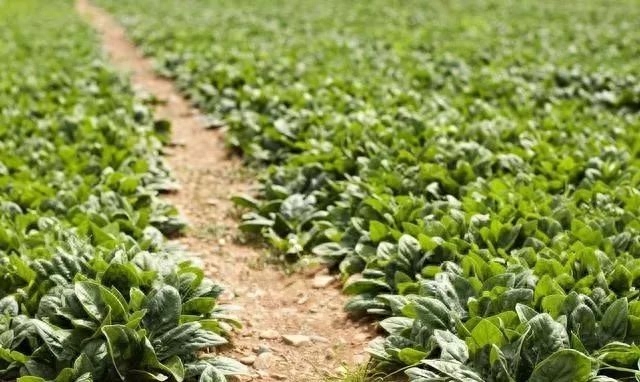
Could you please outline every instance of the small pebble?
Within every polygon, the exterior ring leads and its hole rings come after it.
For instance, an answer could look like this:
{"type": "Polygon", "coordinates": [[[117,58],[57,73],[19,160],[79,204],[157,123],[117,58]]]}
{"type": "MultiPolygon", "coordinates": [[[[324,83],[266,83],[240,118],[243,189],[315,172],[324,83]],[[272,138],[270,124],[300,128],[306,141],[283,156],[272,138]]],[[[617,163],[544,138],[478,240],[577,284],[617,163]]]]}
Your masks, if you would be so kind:
{"type": "Polygon", "coordinates": [[[239,361],[242,363],[246,365],[252,365],[255,361],[257,357],[254,355],[249,355],[239,358],[239,361]]]}
{"type": "Polygon", "coordinates": [[[275,356],[270,352],[266,352],[259,354],[256,358],[253,363],[253,367],[260,370],[264,370],[268,369],[274,365],[275,361],[275,356]]]}
{"type": "Polygon", "coordinates": [[[292,334],[287,334],[289,335],[283,335],[282,338],[286,344],[298,347],[304,345],[308,344],[311,342],[311,338],[309,336],[292,334]]]}
{"type": "Polygon", "coordinates": [[[326,338],[321,336],[316,336],[314,335],[309,337],[311,340],[312,341],[316,343],[327,343],[330,341],[326,338]]]}
{"type": "Polygon", "coordinates": [[[318,289],[326,288],[327,287],[332,284],[334,280],[335,280],[333,276],[325,275],[319,275],[315,276],[312,282],[312,287],[318,289]]]}
{"type": "Polygon", "coordinates": [[[264,339],[276,339],[280,337],[280,333],[272,329],[269,329],[261,332],[260,331],[259,338],[264,339]]]}
{"type": "Polygon", "coordinates": [[[367,333],[358,333],[353,337],[354,341],[361,342],[367,341],[369,338],[369,334],[367,333]]]}
{"type": "Polygon", "coordinates": [[[257,355],[264,353],[273,351],[270,348],[264,345],[260,345],[256,347],[255,346],[253,350],[257,355]]]}

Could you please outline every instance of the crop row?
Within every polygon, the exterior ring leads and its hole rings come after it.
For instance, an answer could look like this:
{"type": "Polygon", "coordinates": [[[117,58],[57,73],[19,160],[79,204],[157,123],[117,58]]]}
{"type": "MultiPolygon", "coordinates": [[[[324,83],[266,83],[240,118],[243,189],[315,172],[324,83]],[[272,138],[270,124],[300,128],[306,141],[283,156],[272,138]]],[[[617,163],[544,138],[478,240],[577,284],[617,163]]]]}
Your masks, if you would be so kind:
{"type": "Polygon", "coordinates": [[[249,209],[240,227],[260,234],[289,262],[311,255],[339,268],[346,280],[345,292],[355,295],[346,308],[353,313],[379,315],[388,338],[372,343],[369,349],[381,368],[405,368],[412,381],[607,381],[638,376],[640,325],[640,191],[640,74],[636,63],[640,50],[640,9],[634,1],[561,3],[553,1],[494,2],[490,1],[322,1],[210,1],[164,2],[99,0],[117,14],[143,49],[156,59],[160,72],[173,78],[194,103],[211,114],[212,125],[227,125],[230,145],[241,150],[249,160],[267,165],[258,198],[236,197],[236,203],[249,209]]]}
{"type": "Polygon", "coordinates": [[[106,66],[100,56],[97,41],[90,29],[76,18],[71,0],[0,1],[0,55],[3,59],[0,81],[0,380],[75,382],[128,380],[133,381],[224,381],[226,375],[246,372],[237,361],[214,355],[199,357],[200,352],[227,343],[225,336],[234,323],[216,302],[221,289],[184,257],[184,253],[166,243],[163,235],[178,233],[184,224],[173,207],[158,199],[157,195],[172,184],[158,152],[167,136],[167,122],[154,121],[145,101],[135,97],[127,81],[106,66]]]}

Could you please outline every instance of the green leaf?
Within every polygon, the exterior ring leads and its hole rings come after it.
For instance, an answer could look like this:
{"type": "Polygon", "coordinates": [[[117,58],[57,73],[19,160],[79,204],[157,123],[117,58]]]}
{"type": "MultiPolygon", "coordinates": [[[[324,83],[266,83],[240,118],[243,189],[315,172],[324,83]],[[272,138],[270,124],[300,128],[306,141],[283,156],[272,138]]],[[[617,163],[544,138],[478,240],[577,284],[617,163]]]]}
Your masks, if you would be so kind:
{"type": "Polygon", "coordinates": [[[231,197],[232,202],[236,205],[239,206],[253,210],[257,210],[260,203],[258,200],[248,195],[236,195],[231,197]]]}
{"type": "Polygon", "coordinates": [[[421,249],[420,244],[417,239],[409,235],[402,235],[398,243],[398,255],[405,259],[405,261],[409,261],[418,257],[421,253],[421,249]]]}
{"type": "Polygon", "coordinates": [[[249,369],[241,363],[231,358],[226,357],[222,356],[216,356],[203,359],[209,364],[219,371],[224,375],[246,375],[249,373],[249,369]]]}
{"type": "Polygon", "coordinates": [[[390,292],[391,288],[386,282],[382,280],[372,279],[357,279],[351,281],[344,286],[343,291],[346,294],[354,294],[377,293],[381,293],[390,292]]]}
{"type": "Polygon", "coordinates": [[[11,316],[17,316],[19,313],[19,306],[17,301],[15,297],[11,295],[3,297],[0,301],[0,314],[11,316]]]}
{"type": "Polygon", "coordinates": [[[398,354],[398,359],[407,365],[414,365],[418,363],[423,359],[427,357],[428,353],[411,348],[403,348],[398,354]]]}
{"type": "Polygon", "coordinates": [[[330,243],[324,243],[314,247],[312,250],[313,254],[319,257],[328,258],[329,260],[338,259],[342,259],[350,251],[338,243],[328,242],[330,243]]]}
{"type": "Polygon", "coordinates": [[[445,381],[451,380],[458,382],[485,382],[482,377],[465,365],[456,361],[430,360],[423,360],[422,363],[434,369],[442,375],[446,377],[445,381]]]}
{"type": "Polygon", "coordinates": [[[581,343],[592,349],[596,348],[598,344],[598,337],[595,314],[593,312],[589,307],[584,304],[579,304],[569,316],[569,322],[572,328],[579,336],[581,343]]]}
{"type": "Polygon", "coordinates": [[[60,361],[69,359],[71,350],[67,341],[72,334],[68,331],[62,330],[40,320],[33,319],[29,321],[35,327],[38,334],[43,341],[45,345],[54,356],[60,361]]]}
{"type": "Polygon", "coordinates": [[[73,364],[73,369],[74,375],[81,375],[95,371],[91,360],[87,354],[81,353],[76,359],[73,364]]]}
{"type": "Polygon", "coordinates": [[[113,320],[117,321],[122,320],[125,316],[126,312],[119,299],[108,289],[97,283],[88,281],[78,282],[74,285],[76,296],[82,305],[87,314],[95,320],[100,322],[104,321],[108,314],[110,313],[113,320]]]}
{"type": "Polygon", "coordinates": [[[451,332],[437,329],[434,332],[432,339],[440,349],[440,359],[445,360],[453,360],[465,363],[469,357],[469,352],[466,343],[461,339],[451,332]]]}
{"type": "Polygon", "coordinates": [[[549,295],[544,297],[543,296],[541,303],[542,311],[549,313],[551,316],[555,318],[561,315],[562,311],[563,305],[562,305],[565,299],[565,295],[549,295]]]}
{"type": "Polygon", "coordinates": [[[178,356],[174,356],[164,361],[163,365],[166,371],[170,372],[173,378],[177,382],[182,382],[184,378],[185,372],[183,364],[181,360],[178,356]]]}
{"type": "Polygon", "coordinates": [[[506,340],[503,334],[500,329],[488,320],[483,318],[471,331],[471,336],[478,348],[482,348],[485,346],[494,344],[498,346],[501,346],[505,344],[506,340]]]}
{"type": "Polygon", "coordinates": [[[588,382],[618,382],[620,381],[606,376],[595,376],[589,379],[588,378],[588,382]]]}
{"type": "Polygon", "coordinates": [[[388,233],[387,228],[385,224],[375,220],[371,220],[369,223],[369,232],[371,240],[375,243],[377,243],[383,240],[387,237],[388,233]]]}
{"type": "Polygon", "coordinates": [[[17,382],[46,382],[46,380],[42,378],[33,376],[24,376],[17,379],[17,382]]]}
{"type": "Polygon", "coordinates": [[[572,350],[573,349],[585,354],[589,354],[589,352],[585,347],[583,343],[580,339],[575,333],[571,333],[570,342],[572,350]]]}
{"type": "Polygon", "coordinates": [[[182,304],[182,314],[208,314],[213,310],[216,305],[216,299],[211,297],[195,297],[182,304]]]}
{"type": "Polygon", "coordinates": [[[259,233],[265,228],[271,227],[274,225],[274,221],[270,219],[266,218],[254,213],[250,213],[243,215],[243,222],[238,225],[239,229],[240,229],[246,232],[259,233]]]}
{"type": "Polygon", "coordinates": [[[495,368],[499,368],[499,369],[504,377],[508,382],[515,382],[515,380],[511,374],[511,369],[505,356],[503,352],[496,345],[492,345],[489,357],[490,364],[495,368]]]}
{"type": "Polygon", "coordinates": [[[446,330],[452,328],[454,320],[451,312],[444,303],[436,299],[427,297],[416,298],[415,303],[407,305],[403,310],[403,314],[407,310],[414,309],[420,323],[432,330],[439,329],[446,330]]]}
{"type": "Polygon", "coordinates": [[[636,368],[640,359],[640,348],[634,344],[632,345],[619,342],[612,342],[605,345],[605,346],[598,350],[598,359],[607,364],[615,366],[629,368],[629,367],[636,368]]]}
{"type": "Polygon", "coordinates": [[[603,333],[604,339],[607,343],[612,340],[620,340],[624,339],[626,334],[628,321],[628,303],[626,298],[622,298],[617,300],[610,305],[604,313],[600,323],[603,333]]]}
{"type": "Polygon", "coordinates": [[[555,352],[536,366],[527,382],[587,382],[592,372],[592,360],[587,356],[577,351],[570,349],[565,349],[555,352]]]}
{"type": "Polygon", "coordinates": [[[104,286],[109,287],[113,286],[114,287],[123,294],[128,293],[132,288],[137,287],[141,284],[141,280],[134,265],[130,263],[125,264],[111,263],[102,276],[101,282],[104,286]]]}
{"type": "Polygon", "coordinates": [[[181,299],[179,293],[174,287],[167,285],[162,285],[149,293],[145,298],[142,304],[142,308],[148,310],[142,321],[144,326],[149,332],[150,336],[154,336],[157,333],[165,332],[176,327],[179,323],[181,312],[181,299]]]}
{"type": "Polygon", "coordinates": [[[525,305],[521,304],[516,304],[516,305],[515,309],[521,322],[524,323],[528,322],[530,320],[538,314],[535,310],[525,305]]]}
{"type": "Polygon", "coordinates": [[[414,319],[406,317],[390,317],[383,320],[379,323],[384,330],[391,335],[401,335],[402,332],[412,327],[414,319]]]}
{"type": "Polygon", "coordinates": [[[144,353],[140,337],[134,330],[122,325],[107,325],[100,328],[107,341],[107,349],[113,365],[120,378],[124,380],[129,370],[134,369],[138,362],[142,357],[144,353]]]}
{"type": "Polygon", "coordinates": [[[87,356],[92,366],[92,372],[96,375],[101,375],[109,366],[109,355],[107,343],[106,339],[100,338],[90,340],[83,346],[81,350],[82,354],[87,356]]]}
{"type": "Polygon", "coordinates": [[[17,351],[14,351],[10,350],[0,347],[0,359],[6,361],[10,363],[15,362],[23,364],[27,362],[29,358],[25,355],[17,351]]]}
{"type": "Polygon", "coordinates": [[[552,317],[548,314],[539,314],[529,320],[527,324],[530,327],[529,334],[525,339],[523,343],[522,354],[523,357],[533,363],[548,356],[557,351],[568,347],[570,342],[569,336],[565,327],[561,323],[554,321],[552,317]]]}
{"type": "Polygon", "coordinates": [[[627,291],[631,288],[633,279],[633,275],[625,266],[621,264],[617,264],[614,269],[612,273],[607,277],[607,280],[611,289],[618,293],[623,293],[627,291]]]}
{"type": "Polygon", "coordinates": [[[601,243],[603,239],[602,234],[600,231],[592,229],[591,227],[576,219],[574,219],[571,224],[571,231],[576,237],[579,240],[583,243],[588,246],[597,246],[601,243]]]}
{"type": "Polygon", "coordinates": [[[164,360],[175,355],[179,355],[191,353],[204,348],[218,346],[227,343],[227,340],[216,333],[202,329],[198,322],[189,322],[176,327],[155,338],[154,343],[159,360],[164,360]]]}
{"type": "Polygon", "coordinates": [[[168,381],[169,377],[159,372],[151,372],[143,370],[133,369],[128,372],[127,381],[129,380],[145,382],[161,382],[168,381]]]}
{"type": "Polygon", "coordinates": [[[129,292],[130,299],[129,302],[129,310],[134,311],[141,309],[143,303],[146,296],[145,295],[140,289],[136,288],[132,288],[129,292]]]}
{"type": "Polygon", "coordinates": [[[109,233],[105,230],[101,228],[97,225],[93,223],[90,223],[90,227],[92,236],[92,242],[97,246],[101,246],[110,247],[112,243],[116,242],[117,240],[115,236],[109,233]]]}
{"type": "Polygon", "coordinates": [[[9,258],[9,262],[15,269],[16,275],[18,276],[28,283],[34,280],[36,276],[36,274],[21,258],[16,255],[10,255],[9,258]]]}
{"type": "Polygon", "coordinates": [[[204,371],[199,378],[199,382],[226,382],[226,379],[224,375],[218,370],[214,367],[213,366],[209,366],[204,369],[204,371]]]}
{"type": "Polygon", "coordinates": [[[73,382],[74,378],[74,370],[70,368],[64,368],[56,377],[54,382],[73,382]]]}
{"type": "Polygon", "coordinates": [[[146,310],[139,310],[130,315],[128,321],[126,322],[126,326],[132,329],[138,329],[139,326],[146,313],[146,310]]]}

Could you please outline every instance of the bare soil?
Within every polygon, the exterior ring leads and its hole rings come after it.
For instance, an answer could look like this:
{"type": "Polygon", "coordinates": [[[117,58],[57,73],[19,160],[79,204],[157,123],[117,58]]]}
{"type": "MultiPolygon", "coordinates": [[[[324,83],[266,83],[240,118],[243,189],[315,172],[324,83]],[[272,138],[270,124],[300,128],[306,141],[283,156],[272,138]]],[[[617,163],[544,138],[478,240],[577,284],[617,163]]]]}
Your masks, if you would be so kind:
{"type": "Polygon", "coordinates": [[[96,30],[102,41],[103,47],[114,67],[129,74],[136,91],[152,95],[166,102],[156,107],[155,116],[171,121],[173,146],[167,147],[167,161],[180,187],[178,192],[165,196],[189,221],[190,229],[178,241],[199,258],[208,275],[225,287],[226,291],[221,299],[240,308],[235,314],[245,326],[231,337],[232,347],[223,351],[226,355],[248,362],[261,351],[270,348],[270,355],[260,357],[249,380],[321,381],[329,374],[335,374],[341,365],[365,362],[364,345],[375,336],[374,323],[351,321],[343,311],[346,298],[340,291],[338,283],[318,289],[312,287],[314,272],[308,271],[287,275],[282,267],[265,264],[263,249],[238,243],[237,212],[228,198],[234,194],[252,191],[254,185],[251,174],[237,157],[231,156],[224,143],[224,131],[204,129],[203,115],[182,96],[171,81],[155,74],[151,59],[144,57],[127,37],[124,30],[109,14],[85,0],[77,0],[77,10],[96,30]],[[288,334],[298,334],[323,337],[297,347],[286,344],[280,336],[288,334]]]}

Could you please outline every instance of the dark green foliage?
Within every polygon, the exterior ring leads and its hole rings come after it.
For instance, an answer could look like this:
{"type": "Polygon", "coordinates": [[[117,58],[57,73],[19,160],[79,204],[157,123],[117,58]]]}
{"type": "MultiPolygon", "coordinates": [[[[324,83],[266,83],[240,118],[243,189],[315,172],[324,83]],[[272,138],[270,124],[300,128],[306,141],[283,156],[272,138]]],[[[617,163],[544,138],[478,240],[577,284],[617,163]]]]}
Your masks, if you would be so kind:
{"type": "Polygon", "coordinates": [[[3,58],[0,86],[0,380],[73,382],[104,381],[193,381],[213,374],[221,376],[247,372],[238,362],[214,355],[199,357],[199,353],[228,342],[224,337],[235,322],[226,319],[216,301],[221,289],[188,261],[180,251],[167,246],[162,235],[179,231],[183,225],[174,208],[157,198],[157,194],[172,183],[158,154],[167,131],[159,131],[143,101],[135,97],[127,82],[103,64],[95,36],[74,14],[72,1],[0,1],[0,54],[3,58]]]}

